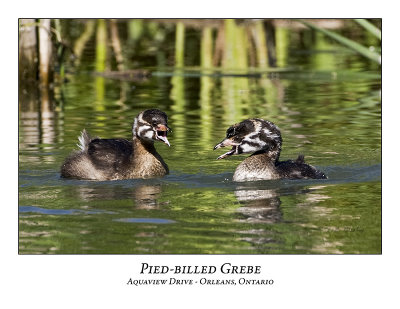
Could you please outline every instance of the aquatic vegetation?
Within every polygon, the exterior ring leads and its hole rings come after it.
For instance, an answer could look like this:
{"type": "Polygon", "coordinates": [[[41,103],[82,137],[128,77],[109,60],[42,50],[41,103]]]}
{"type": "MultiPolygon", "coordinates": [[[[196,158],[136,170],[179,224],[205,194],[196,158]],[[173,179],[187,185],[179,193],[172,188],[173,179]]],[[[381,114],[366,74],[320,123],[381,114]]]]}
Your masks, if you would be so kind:
{"type": "MultiPolygon", "coordinates": [[[[364,46],[353,40],[347,38],[339,34],[329,30],[321,28],[314,24],[309,22],[303,21],[299,21],[301,22],[310,28],[322,33],[331,38],[335,40],[341,44],[347,47],[376,62],[380,64],[381,62],[381,55],[373,50],[369,48],[364,46]]],[[[379,29],[374,26],[366,20],[359,19],[355,20],[368,30],[368,31],[377,35],[380,40],[381,38],[379,29]]]]}

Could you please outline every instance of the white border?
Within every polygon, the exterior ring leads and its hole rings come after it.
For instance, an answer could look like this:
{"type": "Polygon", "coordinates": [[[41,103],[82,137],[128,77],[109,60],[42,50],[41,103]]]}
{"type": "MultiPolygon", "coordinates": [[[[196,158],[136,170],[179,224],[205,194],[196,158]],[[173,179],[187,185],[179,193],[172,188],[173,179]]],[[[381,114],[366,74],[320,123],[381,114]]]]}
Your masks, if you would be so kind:
{"type": "Polygon", "coordinates": [[[99,1],[95,3],[72,0],[64,2],[44,1],[19,1],[4,9],[1,20],[2,37],[1,58],[3,62],[1,80],[3,112],[1,116],[1,129],[3,140],[2,167],[3,211],[1,217],[2,253],[1,272],[2,308],[11,308],[123,308],[141,306],[148,308],[168,307],[181,308],[249,308],[256,307],[291,308],[374,308],[398,304],[397,285],[399,253],[397,237],[399,198],[394,194],[397,190],[399,130],[397,126],[400,103],[396,91],[398,87],[398,62],[399,49],[397,7],[373,1],[238,1],[147,1],[140,3],[121,1],[99,1]],[[383,17],[383,237],[383,255],[369,256],[297,256],[277,255],[213,256],[207,255],[175,256],[18,256],[17,221],[18,187],[17,154],[18,129],[17,110],[17,21],[18,17],[138,17],[214,17],[218,18],[237,17],[341,17],[383,17]],[[152,287],[147,288],[127,286],[125,282],[137,273],[141,262],[150,262],[154,264],[185,265],[219,264],[227,261],[238,264],[262,265],[263,273],[275,280],[274,287],[207,287],[195,288],[188,286],[164,288],[152,287]]]}

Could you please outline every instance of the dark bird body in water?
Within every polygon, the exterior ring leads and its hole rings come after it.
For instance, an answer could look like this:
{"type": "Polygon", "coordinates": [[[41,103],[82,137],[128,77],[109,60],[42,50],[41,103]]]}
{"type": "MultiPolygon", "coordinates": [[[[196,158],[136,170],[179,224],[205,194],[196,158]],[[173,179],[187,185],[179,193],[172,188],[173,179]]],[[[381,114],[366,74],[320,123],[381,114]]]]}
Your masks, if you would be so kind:
{"type": "Polygon", "coordinates": [[[219,160],[231,155],[246,153],[253,153],[248,157],[236,168],[233,178],[234,181],[264,180],[285,178],[292,179],[327,179],[326,175],[312,166],[305,163],[303,154],[295,160],[279,161],[282,143],[280,131],[276,125],[269,121],[256,118],[243,121],[228,128],[225,139],[215,146],[214,150],[221,147],[232,146],[232,149],[219,157],[219,160]]]}
{"type": "Polygon", "coordinates": [[[152,109],[141,112],[134,120],[132,131],[133,135],[132,140],[122,139],[123,138],[108,139],[92,138],[84,129],[79,139],[79,145],[80,150],[73,153],[67,158],[61,168],[61,177],[70,178],[94,180],[110,180],[154,177],[167,175],[169,171],[167,165],[157,152],[154,146],[154,141],[160,141],[170,146],[169,142],[167,138],[167,133],[170,129],[167,125],[167,115],[162,111],[155,109],[152,109]]]}

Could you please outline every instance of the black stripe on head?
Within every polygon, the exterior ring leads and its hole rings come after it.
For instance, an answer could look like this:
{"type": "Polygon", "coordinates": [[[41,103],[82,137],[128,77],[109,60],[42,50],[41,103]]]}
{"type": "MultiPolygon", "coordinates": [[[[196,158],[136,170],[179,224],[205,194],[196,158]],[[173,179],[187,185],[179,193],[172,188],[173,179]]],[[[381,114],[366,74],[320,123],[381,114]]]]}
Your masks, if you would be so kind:
{"type": "Polygon", "coordinates": [[[262,146],[259,142],[245,141],[244,140],[243,144],[246,144],[250,146],[250,147],[259,148],[259,149],[263,146],[266,144],[264,142],[262,146]]]}
{"type": "Polygon", "coordinates": [[[230,138],[231,137],[235,136],[243,138],[245,136],[250,133],[254,131],[254,123],[250,120],[248,119],[236,124],[229,127],[227,131],[226,132],[226,137],[230,138]]]}
{"type": "Polygon", "coordinates": [[[167,123],[168,118],[166,114],[160,110],[156,109],[148,109],[150,110],[145,110],[142,114],[142,119],[152,126],[156,126],[157,124],[161,124],[166,125],[167,123]]]}
{"type": "Polygon", "coordinates": [[[246,139],[250,139],[250,140],[259,138],[259,135],[257,134],[251,135],[251,134],[247,136],[246,139]]]}

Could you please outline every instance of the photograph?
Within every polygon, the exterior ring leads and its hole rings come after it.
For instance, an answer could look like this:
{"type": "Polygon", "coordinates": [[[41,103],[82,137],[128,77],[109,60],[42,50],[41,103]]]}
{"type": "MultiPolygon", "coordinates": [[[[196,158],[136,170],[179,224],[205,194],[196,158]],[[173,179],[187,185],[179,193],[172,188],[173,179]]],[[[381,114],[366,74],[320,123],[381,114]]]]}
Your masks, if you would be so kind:
{"type": "MultiPolygon", "coordinates": [[[[382,18],[207,18],[113,18],[18,18],[18,255],[141,255],[204,255],[227,256],[382,255],[382,75],[382,18]]],[[[215,271],[241,272],[241,265],[227,260],[217,264],[215,271]]],[[[151,262],[143,260],[134,267],[153,271],[151,262]]],[[[257,264],[245,263],[247,271],[256,271],[257,264]]]]}

